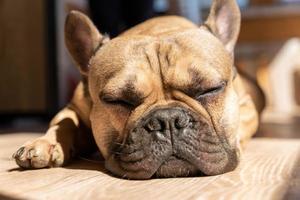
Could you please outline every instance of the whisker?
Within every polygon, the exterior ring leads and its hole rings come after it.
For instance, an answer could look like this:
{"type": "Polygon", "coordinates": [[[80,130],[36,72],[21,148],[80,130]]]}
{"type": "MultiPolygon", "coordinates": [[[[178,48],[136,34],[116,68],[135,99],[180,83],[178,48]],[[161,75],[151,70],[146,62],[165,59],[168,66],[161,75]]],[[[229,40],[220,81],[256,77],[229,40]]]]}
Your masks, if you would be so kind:
{"type": "Polygon", "coordinates": [[[124,173],[126,174],[123,174],[122,178],[126,178],[128,173],[124,173]]]}
{"type": "Polygon", "coordinates": [[[116,151],[110,151],[113,153],[119,155],[123,155],[124,153],[116,151]]]}
{"type": "Polygon", "coordinates": [[[128,147],[130,145],[123,143],[115,142],[113,143],[119,147],[128,147]]]}

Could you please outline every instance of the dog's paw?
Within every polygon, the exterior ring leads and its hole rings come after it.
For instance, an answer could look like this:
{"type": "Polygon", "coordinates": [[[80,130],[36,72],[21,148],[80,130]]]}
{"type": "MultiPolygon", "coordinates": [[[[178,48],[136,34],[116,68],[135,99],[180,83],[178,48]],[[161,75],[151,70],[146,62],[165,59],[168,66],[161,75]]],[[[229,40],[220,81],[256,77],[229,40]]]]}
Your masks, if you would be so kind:
{"type": "Polygon", "coordinates": [[[23,168],[28,168],[26,169],[35,168],[54,167],[58,167],[63,165],[64,157],[64,155],[61,147],[60,144],[52,144],[48,141],[45,139],[38,139],[34,141],[27,143],[17,150],[13,155],[13,157],[18,165],[23,168]]]}

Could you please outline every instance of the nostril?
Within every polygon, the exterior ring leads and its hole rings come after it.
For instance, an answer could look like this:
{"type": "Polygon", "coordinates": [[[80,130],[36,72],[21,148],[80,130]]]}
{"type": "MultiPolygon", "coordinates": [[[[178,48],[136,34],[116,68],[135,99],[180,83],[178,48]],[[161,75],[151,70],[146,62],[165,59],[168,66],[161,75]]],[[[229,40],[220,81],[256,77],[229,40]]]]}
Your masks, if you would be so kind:
{"type": "Polygon", "coordinates": [[[150,119],[148,123],[147,123],[145,128],[149,131],[159,131],[163,129],[163,124],[157,119],[152,119],[154,118],[150,119]]]}
{"type": "Polygon", "coordinates": [[[175,119],[174,123],[176,128],[179,129],[187,127],[189,123],[189,119],[186,117],[179,117],[175,119]]]}

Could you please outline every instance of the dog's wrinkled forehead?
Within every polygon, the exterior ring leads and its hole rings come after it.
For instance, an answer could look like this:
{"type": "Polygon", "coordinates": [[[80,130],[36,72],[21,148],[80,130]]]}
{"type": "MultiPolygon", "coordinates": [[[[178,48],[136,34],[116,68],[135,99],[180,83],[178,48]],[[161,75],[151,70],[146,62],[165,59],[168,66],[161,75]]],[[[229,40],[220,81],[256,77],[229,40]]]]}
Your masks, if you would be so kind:
{"type": "MultiPolygon", "coordinates": [[[[187,30],[181,33],[171,33],[157,37],[136,35],[128,37],[119,37],[112,40],[96,52],[95,56],[91,60],[90,69],[90,76],[101,79],[103,84],[106,84],[110,79],[118,77],[118,73],[123,75],[119,76],[128,79],[123,80],[124,84],[141,77],[136,76],[143,76],[143,72],[147,72],[147,74],[154,74],[166,76],[168,71],[174,71],[175,68],[179,68],[181,72],[186,71],[186,73],[193,71],[201,75],[205,76],[215,71],[215,76],[227,76],[232,66],[232,58],[218,39],[214,37],[211,33],[203,28],[187,30]]],[[[167,79],[167,77],[159,77],[163,79],[167,79]]],[[[119,85],[121,80],[118,79],[119,85]]]]}

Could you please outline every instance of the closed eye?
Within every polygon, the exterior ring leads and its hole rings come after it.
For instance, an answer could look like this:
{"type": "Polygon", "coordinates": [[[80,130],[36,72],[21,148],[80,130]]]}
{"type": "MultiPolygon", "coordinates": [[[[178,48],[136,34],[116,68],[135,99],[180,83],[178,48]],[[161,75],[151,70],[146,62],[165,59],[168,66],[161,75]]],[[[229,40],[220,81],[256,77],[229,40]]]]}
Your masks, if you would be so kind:
{"type": "Polygon", "coordinates": [[[226,83],[227,82],[222,82],[222,83],[214,87],[213,87],[203,90],[197,94],[196,93],[196,97],[194,98],[199,99],[200,99],[204,97],[210,96],[218,93],[222,91],[223,91],[224,87],[225,89],[226,83]]]}
{"type": "Polygon", "coordinates": [[[121,106],[129,108],[133,108],[135,107],[135,103],[131,102],[127,100],[123,99],[114,98],[110,96],[107,96],[103,95],[105,96],[100,96],[100,98],[104,103],[116,106],[121,106]]]}

